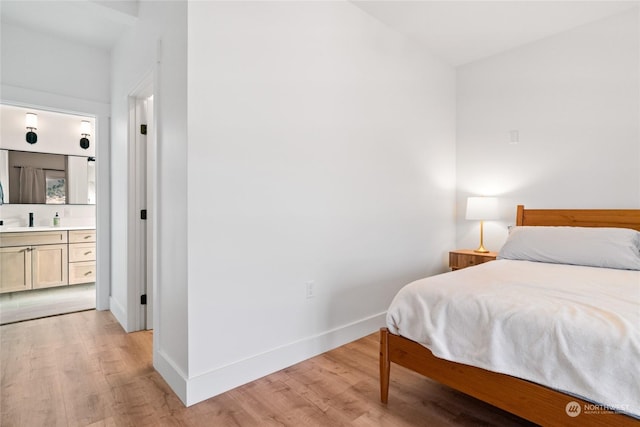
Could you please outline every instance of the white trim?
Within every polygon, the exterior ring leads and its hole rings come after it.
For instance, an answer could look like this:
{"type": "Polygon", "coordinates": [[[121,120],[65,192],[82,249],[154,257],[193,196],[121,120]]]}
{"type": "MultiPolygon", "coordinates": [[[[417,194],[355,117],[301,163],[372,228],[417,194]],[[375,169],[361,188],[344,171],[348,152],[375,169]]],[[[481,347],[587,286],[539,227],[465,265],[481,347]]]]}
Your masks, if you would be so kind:
{"type": "Polygon", "coordinates": [[[0,102],[16,106],[37,108],[41,110],[78,115],[99,116],[110,116],[110,104],[108,103],[77,98],[63,95],[10,85],[0,84],[0,102]]]}
{"type": "Polygon", "coordinates": [[[178,397],[186,406],[187,386],[187,381],[185,373],[178,368],[177,364],[162,351],[154,351],[153,360],[153,366],[163,378],[178,397]]]}
{"type": "MultiPolygon", "coordinates": [[[[150,160],[152,164],[152,174],[148,189],[151,195],[150,212],[151,223],[149,229],[152,235],[152,247],[147,249],[151,251],[151,276],[152,296],[151,301],[153,306],[152,311],[152,323],[154,328],[153,351],[154,361],[162,347],[162,340],[160,316],[160,278],[158,273],[159,269],[159,252],[161,237],[159,230],[159,219],[160,215],[159,202],[160,195],[159,186],[159,175],[161,155],[161,143],[162,139],[161,130],[161,91],[160,86],[161,74],[162,42],[160,38],[156,45],[156,60],[151,77],[153,86],[150,95],[153,95],[153,119],[152,128],[154,149],[150,160]]],[[[186,384],[184,394],[186,397],[186,384]]]]}
{"type": "Polygon", "coordinates": [[[111,194],[110,177],[111,169],[110,144],[111,120],[110,116],[96,117],[96,133],[101,136],[96,147],[96,184],[97,188],[96,195],[96,266],[97,270],[96,289],[96,310],[109,310],[110,306],[111,284],[111,194]]]}
{"type": "Polygon", "coordinates": [[[130,325],[132,331],[143,330],[143,325],[141,319],[141,308],[139,299],[141,294],[140,285],[136,279],[139,277],[137,271],[138,269],[136,261],[138,257],[137,246],[137,214],[136,210],[135,169],[136,155],[135,151],[136,143],[136,115],[137,101],[133,92],[128,98],[128,139],[127,143],[128,149],[127,184],[128,182],[127,207],[127,235],[128,233],[127,245],[127,325],[130,325]]]}
{"type": "Polygon", "coordinates": [[[187,385],[186,406],[192,405],[264,376],[285,368],[370,334],[385,325],[386,311],[349,324],[275,348],[216,369],[189,379],[187,385]]]}
{"type": "Polygon", "coordinates": [[[156,250],[155,241],[157,234],[156,220],[157,210],[155,205],[156,195],[156,177],[157,163],[156,158],[157,145],[156,141],[155,110],[155,106],[153,95],[146,97],[147,126],[148,130],[146,150],[146,207],[147,211],[146,242],[146,261],[147,269],[146,273],[147,297],[148,303],[146,308],[145,325],[146,330],[152,329],[155,324],[155,315],[154,310],[156,306],[155,293],[157,280],[156,269],[156,250]]]}
{"type": "Polygon", "coordinates": [[[126,315],[126,311],[122,305],[116,300],[112,297],[109,298],[110,311],[126,332],[130,332],[128,329],[126,319],[127,321],[126,315]]]}

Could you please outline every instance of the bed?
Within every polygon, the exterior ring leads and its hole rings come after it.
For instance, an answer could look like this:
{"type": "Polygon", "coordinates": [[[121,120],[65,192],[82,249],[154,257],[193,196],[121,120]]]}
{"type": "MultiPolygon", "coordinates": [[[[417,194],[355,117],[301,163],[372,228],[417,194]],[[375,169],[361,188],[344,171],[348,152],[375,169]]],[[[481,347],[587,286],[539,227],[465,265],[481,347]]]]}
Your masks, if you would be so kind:
{"type": "MultiPolygon", "coordinates": [[[[419,342],[423,338],[409,339],[403,331],[392,333],[396,324],[380,329],[380,386],[382,403],[388,403],[391,362],[410,369],[434,380],[540,425],[619,426],[640,426],[637,408],[626,405],[605,404],[577,392],[571,387],[557,388],[543,385],[532,380],[524,380],[519,374],[515,376],[476,366],[435,356],[431,350],[419,342]],[[625,412],[635,415],[629,417],[625,412]]],[[[516,225],[525,228],[532,226],[560,227],[565,226],[618,228],[640,230],[640,210],[533,210],[517,206],[516,225]]],[[[480,274],[482,269],[488,270],[486,274],[502,274],[500,270],[508,271],[514,269],[514,263],[524,263],[517,266],[520,272],[525,264],[531,275],[545,263],[524,261],[498,260],[468,269],[439,275],[467,279],[474,273],[480,274]]],[[[601,270],[611,270],[606,268],[584,267],[555,264],[552,268],[559,270],[574,269],[576,273],[588,278],[601,270]]],[[[628,286],[629,276],[635,284],[638,271],[615,271],[616,278],[624,276],[628,286]]],[[[464,290],[462,285],[447,292],[458,293],[458,299],[464,290]]],[[[636,345],[629,357],[636,359],[640,347],[636,345]]],[[[633,324],[640,309],[631,308],[633,324]]],[[[389,315],[398,318],[405,315],[392,312],[393,303],[389,315]]],[[[430,345],[439,356],[442,351],[437,345],[430,345]]],[[[639,360],[628,368],[637,372],[639,360]]],[[[488,293],[494,279],[487,280],[488,293]]],[[[630,325],[636,335],[639,325],[630,325]]],[[[436,277],[423,280],[437,281],[445,279],[436,277]]],[[[613,303],[627,304],[626,298],[613,303]]],[[[578,357],[580,349],[576,349],[572,355],[578,357]]],[[[600,362],[607,364],[606,353],[600,362]]],[[[445,298],[445,291],[439,292],[438,296],[445,298]]],[[[634,294],[640,286],[640,281],[637,287],[633,284],[634,294]]],[[[519,372],[517,365],[509,369],[519,372]]],[[[634,383],[626,386],[638,388],[634,383]]],[[[435,342],[440,338],[436,336],[431,341],[435,342]]],[[[545,275],[556,274],[545,271],[545,275]]],[[[489,309],[483,308],[482,314],[489,309]]],[[[637,304],[635,295],[633,304],[637,304]]],[[[628,304],[624,309],[629,310],[628,304]]]]}

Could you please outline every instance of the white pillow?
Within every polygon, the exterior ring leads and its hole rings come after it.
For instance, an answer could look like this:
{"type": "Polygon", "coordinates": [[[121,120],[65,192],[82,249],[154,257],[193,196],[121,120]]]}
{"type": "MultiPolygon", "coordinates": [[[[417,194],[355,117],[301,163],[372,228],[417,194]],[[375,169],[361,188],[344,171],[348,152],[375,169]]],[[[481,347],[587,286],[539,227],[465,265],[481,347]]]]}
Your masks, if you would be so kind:
{"type": "Polygon", "coordinates": [[[522,260],[620,269],[633,270],[640,270],[640,232],[630,229],[618,228],[572,227],[520,226],[512,228],[508,238],[498,254],[498,259],[522,260]]]}

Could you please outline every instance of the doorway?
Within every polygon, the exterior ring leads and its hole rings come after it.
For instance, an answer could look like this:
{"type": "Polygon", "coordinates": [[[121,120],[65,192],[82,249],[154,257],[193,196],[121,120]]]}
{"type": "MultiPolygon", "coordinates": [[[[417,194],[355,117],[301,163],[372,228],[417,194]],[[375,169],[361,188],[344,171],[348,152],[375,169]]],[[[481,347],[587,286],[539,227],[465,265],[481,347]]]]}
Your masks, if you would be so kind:
{"type": "Polygon", "coordinates": [[[107,161],[98,150],[98,117],[86,114],[38,106],[2,104],[2,131],[22,133],[22,128],[16,124],[28,113],[36,117],[41,124],[40,136],[47,144],[27,145],[22,138],[4,138],[0,147],[0,184],[3,191],[0,203],[1,232],[0,247],[0,324],[4,324],[92,309],[101,303],[100,294],[108,285],[97,272],[105,263],[97,257],[97,200],[98,184],[103,185],[96,175],[96,162],[107,161]],[[74,135],[83,136],[88,142],[84,147],[74,135]],[[31,193],[24,192],[25,182],[30,182],[31,193]]]}

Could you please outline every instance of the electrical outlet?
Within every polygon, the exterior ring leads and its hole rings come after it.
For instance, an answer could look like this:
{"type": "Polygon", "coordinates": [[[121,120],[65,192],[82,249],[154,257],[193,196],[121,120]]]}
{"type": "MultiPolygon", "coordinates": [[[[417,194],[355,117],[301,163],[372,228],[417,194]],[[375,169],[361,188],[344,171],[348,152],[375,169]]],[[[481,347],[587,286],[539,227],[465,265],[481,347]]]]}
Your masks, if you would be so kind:
{"type": "Polygon", "coordinates": [[[510,136],[510,144],[519,144],[519,131],[517,130],[512,130],[509,132],[510,136]]]}
{"type": "Polygon", "coordinates": [[[314,298],[315,294],[315,282],[313,281],[307,281],[306,284],[306,297],[307,299],[314,298]]]}

